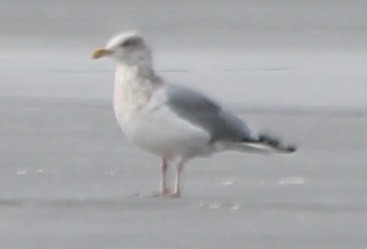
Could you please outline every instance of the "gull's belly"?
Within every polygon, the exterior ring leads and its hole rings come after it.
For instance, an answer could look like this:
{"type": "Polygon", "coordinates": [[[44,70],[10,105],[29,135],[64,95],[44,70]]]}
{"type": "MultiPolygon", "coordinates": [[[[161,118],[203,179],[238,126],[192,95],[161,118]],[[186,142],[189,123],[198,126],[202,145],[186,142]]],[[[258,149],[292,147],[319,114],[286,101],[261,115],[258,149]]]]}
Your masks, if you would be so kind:
{"type": "Polygon", "coordinates": [[[139,110],[129,111],[125,110],[125,113],[117,114],[118,121],[123,131],[129,139],[144,149],[167,159],[173,159],[177,158],[182,159],[186,159],[197,156],[210,154],[212,150],[212,146],[209,144],[210,136],[208,132],[182,119],[166,106],[161,107],[158,109],[152,109],[147,106],[139,110]]]}

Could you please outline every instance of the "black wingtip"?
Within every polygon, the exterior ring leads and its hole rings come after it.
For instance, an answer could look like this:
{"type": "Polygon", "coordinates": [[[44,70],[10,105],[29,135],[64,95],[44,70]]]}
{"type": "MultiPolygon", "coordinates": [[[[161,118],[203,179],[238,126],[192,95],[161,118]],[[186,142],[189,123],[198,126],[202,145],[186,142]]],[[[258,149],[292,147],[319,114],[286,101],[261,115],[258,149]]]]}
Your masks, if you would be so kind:
{"type": "Polygon", "coordinates": [[[293,153],[297,151],[297,150],[296,146],[292,145],[293,146],[289,146],[286,148],[287,152],[293,153]]]}
{"type": "Polygon", "coordinates": [[[280,140],[269,135],[265,134],[261,134],[258,141],[265,144],[269,145],[273,147],[284,151],[289,153],[293,153],[296,152],[297,149],[296,146],[293,145],[289,146],[283,146],[280,140]]]}

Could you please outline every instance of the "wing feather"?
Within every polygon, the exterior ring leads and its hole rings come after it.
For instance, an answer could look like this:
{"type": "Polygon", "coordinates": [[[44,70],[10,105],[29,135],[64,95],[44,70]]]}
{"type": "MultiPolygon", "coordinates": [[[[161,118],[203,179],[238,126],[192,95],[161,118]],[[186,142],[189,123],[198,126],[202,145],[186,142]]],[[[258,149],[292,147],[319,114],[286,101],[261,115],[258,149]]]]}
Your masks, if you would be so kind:
{"type": "Polygon", "coordinates": [[[180,116],[201,127],[209,131],[211,135],[211,143],[219,140],[223,140],[235,142],[240,142],[247,139],[251,140],[254,135],[248,126],[238,117],[232,114],[231,112],[223,110],[221,106],[213,100],[203,94],[185,87],[174,85],[167,85],[168,106],[180,116]]]}

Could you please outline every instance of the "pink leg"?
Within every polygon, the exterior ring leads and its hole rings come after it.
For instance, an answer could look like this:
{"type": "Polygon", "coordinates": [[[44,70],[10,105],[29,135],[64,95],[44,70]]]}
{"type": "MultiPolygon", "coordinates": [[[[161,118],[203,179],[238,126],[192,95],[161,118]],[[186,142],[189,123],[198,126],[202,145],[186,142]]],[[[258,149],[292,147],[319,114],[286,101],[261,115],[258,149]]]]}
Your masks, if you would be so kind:
{"type": "Polygon", "coordinates": [[[162,159],[161,170],[161,175],[160,190],[159,195],[163,196],[169,194],[170,192],[170,191],[167,186],[166,178],[168,166],[167,159],[166,161],[163,157],[162,159]]]}
{"type": "Polygon", "coordinates": [[[180,183],[180,177],[184,164],[181,160],[176,166],[176,171],[175,186],[174,191],[170,196],[179,198],[181,196],[180,183]]]}

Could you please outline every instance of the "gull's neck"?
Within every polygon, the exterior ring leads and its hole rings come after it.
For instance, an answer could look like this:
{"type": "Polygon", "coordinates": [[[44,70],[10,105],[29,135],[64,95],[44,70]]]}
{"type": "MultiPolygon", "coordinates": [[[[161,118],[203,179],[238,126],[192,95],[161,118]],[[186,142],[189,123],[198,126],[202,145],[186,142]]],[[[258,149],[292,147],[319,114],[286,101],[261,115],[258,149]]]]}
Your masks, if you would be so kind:
{"type": "Polygon", "coordinates": [[[137,65],[130,65],[123,63],[118,63],[116,71],[116,75],[114,87],[114,95],[113,99],[114,103],[114,109],[117,120],[120,120],[125,114],[127,115],[132,110],[137,110],[144,106],[148,103],[154,92],[159,88],[164,85],[163,81],[156,75],[154,71],[151,63],[140,63],[137,65]]]}
{"type": "Polygon", "coordinates": [[[147,60],[148,61],[142,61],[137,64],[130,65],[122,62],[118,63],[116,71],[116,82],[122,84],[126,87],[137,88],[149,88],[153,86],[158,84],[159,86],[162,82],[155,72],[152,65],[151,61],[147,60]]]}

